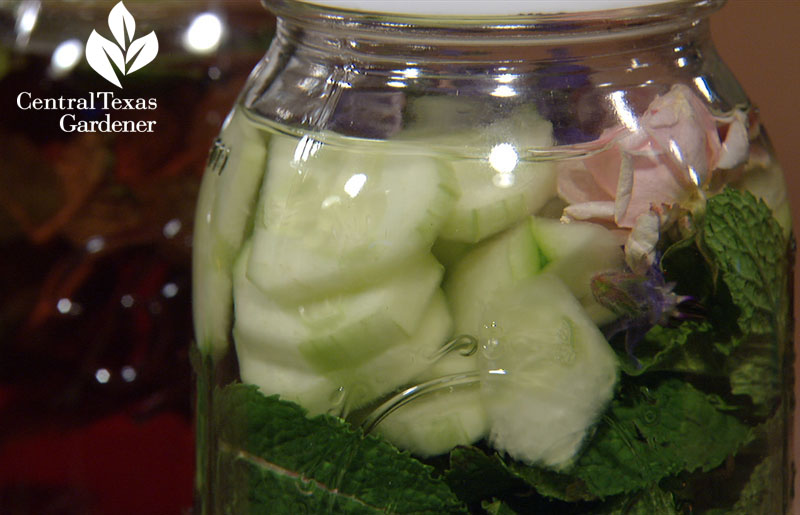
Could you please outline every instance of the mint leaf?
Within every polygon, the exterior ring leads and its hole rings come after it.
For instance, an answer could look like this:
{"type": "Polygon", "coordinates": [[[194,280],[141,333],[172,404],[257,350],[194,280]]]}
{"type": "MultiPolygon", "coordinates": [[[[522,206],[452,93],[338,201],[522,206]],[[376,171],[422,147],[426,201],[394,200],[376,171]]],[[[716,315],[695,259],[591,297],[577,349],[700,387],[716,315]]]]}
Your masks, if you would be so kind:
{"type": "Polygon", "coordinates": [[[496,454],[488,455],[476,447],[459,447],[450,452],[450,469],[446,471],[444,478],[458,496],[470,504],[494,497],[501,497],[516,493],[528,491],[532,488],[542,496],[566,502],[587,501],[595,499],[588,491],[584,483],[579,478],[534,466],[529,466],[510,459],[503,460],[496,454]]]}
{"type": "Polygon", "coordinates": [[[516,476],[496,454],[488,455],[476,447],[457,447],[450,452],[450,468],[444,473],[443,478],[454,492],[467,503],[476,503],[488,498],[496,497],[525,488],[528,486],[522,479],[516,476]]]}
{"type": "Polygon", "coordinates": [[[645,488],[663,478],[684,471],[709,470],[717,466],[750,439],[749,428],[730,415],[718,411],[715,406],[716,398],[711,398],[683,381],[672,378],[653,388],[641,387],[628,396],[628,400],[616,399],[600,424],[594,437],[570,473],[582,479],[593,494],[604,497],[645,488]]]}
{"type": "Polygon", "coordinates": [[[776,335],[783,332],[782,324],[788,308],[786,266],[786,243],[781,228],[764,202],[755,198],[752,194],[728,188],[708,200],[705,216],[702,225],[702,243],[712,263],[729,289],[734,302],[741,312],[737,321],[742,334],[757,335],[776,335]]]}
{"type": "Polygon", "coordinates": [[[217,501],[221,513],[343,513],[351,514],[394,513],[434,514],[464,513],[465,509],[459,500],[441,479],[434,478],[432,469],[374,436],[365,436],[338,418],[325,415],[307,418],[305,410],[295,404],[280,400],[275,396],[265,397],[252,385],[232,384],[216,392],[215,413],[219,437],[218,492],[223,492],[227,499],[217,501]]]}
{"type": "Polygon", "coordinates": [[[673,494],[662,489],[657,486],[654,486],[624,497],[614,500],[606,510],[597,513],[605,515],[677,515],[684,512],[678,508],[673,494]]]}
{"type": "Polygon", "coordinates": [[[771,405],[778,399],[783,381],[783,348],[786,343],[790,304],[789,284],[787,270],[787,244],[780,226],[765,203],[748,192],[728,189],[709,199],[701,230],[701,245],[719,277],[727,288],[733,302],[739,310],[737,321],[739,333],[727,346],[719,346],[719,350],[730,354],[729,367],[732,394],[749,395],[756,404],[771,405]]]}
{"type": "Polygon", "coordinates": [[[676,327],[654,326],[646,335],[644,340],[636,346],[635,354],[638,364],[623,350],[617,349],[623,371],[628,375],[635,376],[654,371],[670,371],[717,375],[722,371],[723,361],[715,351],[713,342],[715,338],[713,326],[708,322],[690,322],[683,323],[676,327]]]}
{"type": "Polygon", "coordinates": [[[482,508],[490,515],[515,515],[518,513],[500,500],[493,500],[493,502],[482,502],[482,508]]]}
{"type": "Polygon", "coordinates": [[[786,512],[782,496],[782,489],[773,488],[777,479],[783,477],[782,469],[783,463],[779,456],[769,456],[758,465],[754,469],[747,484],[742,491],[739,499],[729,513],[736,515],[766,515],[786,512]]]}

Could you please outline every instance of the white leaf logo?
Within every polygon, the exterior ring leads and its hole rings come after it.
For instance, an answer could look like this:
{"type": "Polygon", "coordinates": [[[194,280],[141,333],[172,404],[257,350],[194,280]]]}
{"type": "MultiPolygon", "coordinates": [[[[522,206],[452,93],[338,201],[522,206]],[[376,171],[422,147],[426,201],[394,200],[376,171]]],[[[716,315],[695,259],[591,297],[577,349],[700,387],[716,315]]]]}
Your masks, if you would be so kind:
{"type": "Polygon", "coordinates": [[[118,87],[122,88],[117,72],[124,76],[134,72],[149,64],[156,57],[159,48],[157,38],[154,31],[134,41],[135,25],[135,20],[121,0],[111,10],[108,17],[108,24],[116,43],[100,35],[97,31],[93,30],[87,41],[86,50],[87,63],[101,76],[118,87]]]}

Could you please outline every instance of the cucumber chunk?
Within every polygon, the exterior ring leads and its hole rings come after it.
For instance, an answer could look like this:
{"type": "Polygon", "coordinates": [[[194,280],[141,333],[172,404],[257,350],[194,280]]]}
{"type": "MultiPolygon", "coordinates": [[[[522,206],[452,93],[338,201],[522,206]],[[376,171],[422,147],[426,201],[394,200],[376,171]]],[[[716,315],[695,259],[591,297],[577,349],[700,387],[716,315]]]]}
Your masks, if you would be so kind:
{"type": "Polygon", "coordinates": [[[231,268],[252,220],[259,188],[266,166],[266,138],[246,118],[241,110],[235,108],[226,120],[219,137],[219,152],[217,164],[225,163],[221,169],[209,168],[204,175],[199,194],[194,226],[193,283],[193,304],[196,341],[201,351],[218,357],[224,352],[228,344],[232,313],[231,280],[231,268]]]}
{"type": "Polygon", "coordinates": [[[250,245],[246,244],[234,270],[235,319],[233,332],[242,381],[258,385],[265,394],[278,394],[303,406],[313,414],[357,408],[393,391],[432,365],[435,354],[452,332],[452,322],[442,291],[437,288],[442,268],[432,259],[368,291],[321,302],[307,308],[321,316],[310,316],[297,306],[287,307],[275,303],[247,279],[246,272],[250,245]]]}
{"type": "Polygon", "coordinates": [[[395,155],[378,152],[374,148],[368,153],[354,149],[346,150],[305,137],[299,140],[283,136],[274,136],[270,143],[268,168],[254,226],[253,250],[248,271],[249,278],[263,290],[286,302],[299,302],[360,288],[380,278],[388,270],[401,265],[412,257],[429,253],[438,230],[458,196],[451,169],[435,158],[415,155],[395,155]]]}
{"type": "Polygon", "coordinates": [[[466,242],[478,242],[511,226],[542,208],[548,201],[556,196],[556,176],[554,163],[545,161],[535,162],[529,160],[528,150],[549,147],[552,142],[552,129],[550,123],[543,119],[533,109],[520,109],[507,118],[478,129],[475,133],[458,134],[461,146],[466,142],[477,148],[485,149],[486,154],[478,159],[474,157],[454,160],[453,165],[461,196],[440,232],[440,238],[466,242]]]}
{"type": "Polygon", "coordinates": [[[290,365],[273,361],[272,354],[259,347],[260,342],[248,340],[237,334],[236,344],[242,381],[256,385],[267,395],[278,394],[283,398],[297,403],[307,409],[311,415],[322,413],[340,413],[366,405],[408,384],[414,377],[432,365],[432,358],[438,349],[447,339],[452,329],[452,322],[442,293],[438,292],[434,296],[418,329],[413,335],[359,365],[326,373],[319,373],[311,364],[300,362],[290,365]]]}
{"type": "Polygon", "coordinates": [[[453,267],[445,285],[445,291],[452,308],[457,334],[467,334],[476,336],[484,322],[483,314],[486,304],[497,290],[509,287],[514,284],[539,272],[542,266],[538,246],[531,230],[530,220],[526,220],[515,227],[480,244],[453,267]]]}
{"type": "Polygon", "coordinates": [[[616,317],[612,312],[599,304],[594,298],[591,288],[591,280],[598,273],[624,269],[624,255],[619,237],[611,231],[597,224],[577,221],[563,223],[558,220],[535,217],[531,217],[531,229],[542,254],[544,262],[543,271],[551,273],[559,277],[579,301],[595,323],[601,325],[613,321],[616,317]]]}
{"type": "Polygon", "coordinates": [[[264,354],[264,359],[279,360],[288,365],[304,362],[321,374],[342,368],[346,370],[363,363],[416,332],[441,279],[442,267],[430,255],[410,263],[387,280],[357,292],[340,294],[304,304],[279,304],[250,281],[246,273],[248,260],[252,258],[251,245],[246,244],[234,270],[234,287],[233,291],[235,310],[234,335],[237,342],[251,342],[259,347],[264,354]]]}
{"type": "MultiPolygon", "coordinates": [[[[481,399],[479,382],[476,380],[474,384],[445,388],[415,398],[394,411],[381,421],[377,428],[378,433],[398,447],[423,458],[443,454],[459,445],[469,445],[485,437],[489,430],[489,421],[481,399]]],[[[476,372],[478,368],[477,355],[463,356],[457,353],[445,356],[429,370],[414,379],[412,383],[417,384],[455,374],[476,372]]]]}
{"type": "Polygon", "coordinates": [[[481,335],[481,349],[478,354],[482,378],[481,392],[491,425],[489,440],[494,447],[523,462],[559,468],[568,464],[578,451],[590,428],[597,420],[612,397],[618,373],[618,366],[615,354],[601,333],[563,282],[554,275],[543,273],[497,293],[487,307],[486,315],[492,323],[481,335]]]}

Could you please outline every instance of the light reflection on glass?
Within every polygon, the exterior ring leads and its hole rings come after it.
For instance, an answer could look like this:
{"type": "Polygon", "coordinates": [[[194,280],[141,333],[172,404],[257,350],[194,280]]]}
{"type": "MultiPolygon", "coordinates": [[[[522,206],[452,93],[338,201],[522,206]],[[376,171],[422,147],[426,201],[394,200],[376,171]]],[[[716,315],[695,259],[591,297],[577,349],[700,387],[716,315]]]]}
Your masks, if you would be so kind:
{"type": "Polygon", "coordinates": [[[95,253],[99,252],[104,249],[105,245],[105,239],[101,236],[94,236],[87,241],[86,246],[86,251],[90,253],[95,253]]]}
{"type": "Polygon", "coordinates": [[[626,100],[624,91],[615,91],[610,94],[612,104],[620,121],[631,131],[638,131],[639,127],[638,121],[636,116],[631,109],[626,100]]]}
{"type": "Polygon", "coordinates": [[[56,307],[59,312],[63,314],[68,314],[72,307],[72,302],[66,298],[62,298],[57,301],[56,307]]]}
{"type": "Polygon", "coordinates": [[[126,366],[121,369],[121,375],[122,379],[126,382],[132,382],[136,379],[137,375],[136,370],[130,366],[126,366]]]}
{"type": "Polygon", "coordinates": [[[224,31],[224,26],[218,15],[208,12],[197,15],[192,21],[184,36],[184,45],[189,52],[198,53],[209,53],[215,50],[220,44],[224,31]]]}
{"type": "Polygon", "coordinates": [[[179,288],[175,283],[169,282],[164,285],[161,290],[162,294],[165,298],[171,298],[178,294],[179,288]]]}
{"type": "Polygon", "coordinates": [[[502,143],[494,146],[491,150],[488,158],[490,166],[499,173],[503,174],[507,174],[511,172],[516,168],[518,161],[518,154],[514,146],[509,143],[502,143]]]}
{"type": "Polygon", "coordinates": [[[99,368],[95,373],[95,378],[98,383],[104,384],[108,383],[111,377],[111,374],[109,370],[105,368],[99,368]]]}
{"type": "Polygon", "coordinates": [[[355,198],[359,193],[363,187],[367,180],[367,176],[362,173],[352,175],[347,181],[344,186],[345,191],[351,198],[355,198]]]}
{"type": "Polygon", "coordinates": [[[82,42],[77,39],[70,39],[59,44],[54,51],[51,60],[49,74],[54,78],[59,78],[64,76],[74,69],[80,61],[83,55],[84,47],[82,42]]]}
{"type": "Polygon", "coordinates": [[[170,239],[177,235],[180,231],[182,227],[182,222],[176,218],[169,221],[164,225],[163,230],[163,234],[166,238],[170,239]]]}
{"type": "Polygon", "coordinates": [[[714,99],[714,95],[712,91],[707,82],[705,77],[695,77],[693,82],[708,102],[712,102],[714,99]]]}
{"type": "Polygon", "coordinates": [[[17,7],[17,17],[15,26],[16,40],[17,46],[23,47],[27,45],[30,39],[30,36],[37,22],[41,5],[40,0],[25,0],[17,7]]]}
{"type": "Polygon", "coordinates": [[[492,96],[499,97],[511,97],[517,94],[515,89],[510,86],[503,84],[496,87],[491,93],[492,96]]]}

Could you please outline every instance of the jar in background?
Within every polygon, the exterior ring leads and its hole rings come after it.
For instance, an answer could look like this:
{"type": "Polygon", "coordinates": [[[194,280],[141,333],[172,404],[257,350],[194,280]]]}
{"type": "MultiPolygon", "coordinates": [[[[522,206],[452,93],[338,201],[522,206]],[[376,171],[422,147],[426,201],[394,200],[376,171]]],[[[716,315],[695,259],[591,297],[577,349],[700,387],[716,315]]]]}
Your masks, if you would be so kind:
{"type": "Polygon", "coordinates": [[[571,12],[555,12],[548,2],[469,4],[475,12],[445,16],[446,2],[408,3],[405,12],[374,12],[377,3],[267,1],[278,18],[277,37],[240,96],[212,149],[199,196],[193,260],[195,327],[199,352],[197,510],[202,513],[785,513],[791,500],[793,380],[790,279],[794,250],[784,180],[754,108],[714,50],[707,19],[721,1],[648,1],[570,2],[571,12]]]}
{"type": "Polygon", "coordinates": [[[93,71],[83,55],[93,30],[112,41],[109,13],[119,2],[12,0],[0,4],[0,281],[0,513],[11,515],[58,513],[86,515],[147,513],[178,514],[191,507],[193,470],[192,375],[188,354],[191,340],[190,277],[191,234],[195,201],[207,152],[229,108],[273,32],[273,19],[255,2],[124,0],[128,15],[135,20],[135,39],[155,31],[160,53],[147,66],[123,77],[120,89],[93,71]],[[109,111],[97,107],[53,110],[26,108],[35,99],[84,98],[102,93],[129,100],[148,99],[155,109],[109,111]],[[107,114],[115,120],[156,121],[151,133],[67,132],[58,123],[66,115],[66,125],[100,120],[107,114]]]}

